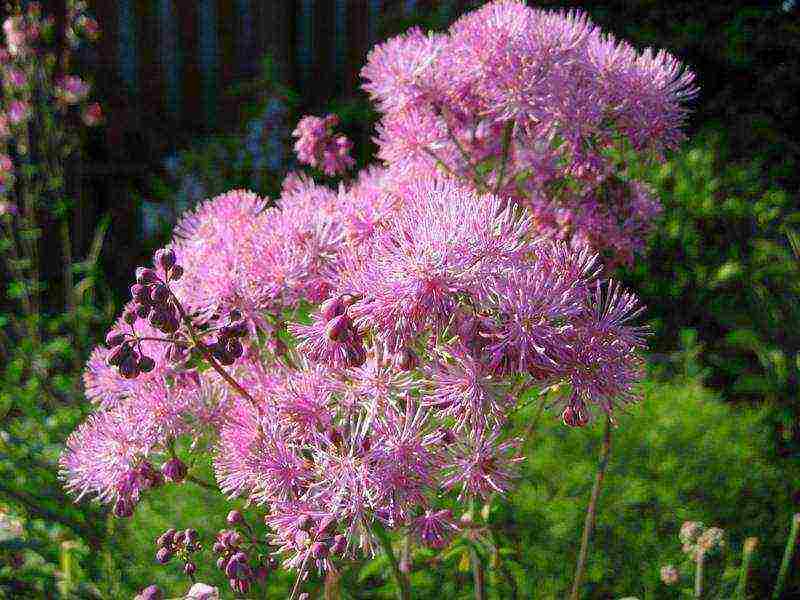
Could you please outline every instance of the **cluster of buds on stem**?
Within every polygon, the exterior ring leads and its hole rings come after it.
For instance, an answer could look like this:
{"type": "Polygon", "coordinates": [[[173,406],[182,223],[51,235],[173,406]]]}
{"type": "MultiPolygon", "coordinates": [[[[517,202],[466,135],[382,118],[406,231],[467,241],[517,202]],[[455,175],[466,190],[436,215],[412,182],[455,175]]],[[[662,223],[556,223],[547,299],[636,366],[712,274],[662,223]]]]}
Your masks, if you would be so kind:
{"type": "Polygon", "coordinates": [[[156,541],[158,548],[156,555],[156,561],[160,564],[166,564],[174,558],[176,558],[183,562],[183,570],[186,575],[193,579],[197,569],[196,564],[191,560],[191,555],[201,550],[202,546],[199,542],[199,535],[197,530],[189,528],[184,530],[167,529],[156,541]]]}
{"type": "Polygon", "coordinates": [[[320,314],[325,323],[325,335],[331,341],[344,345],[349,366],[358,366],[363,365],[367,358],[361,335],[357,332],[351,319],[347,312],[348,308],[355,302],[356,298],[348,295],[331,297],[320,305],[320,314]]]}
{"type": "MultiPolygon", "coordinates": [[[[263,554],[254,553],[255,544],[248,544],[246,536],[234,529],[220,531],[212,548],[213,552],[218,556],[216,565],[227,577],[232,590],[239,594],[247,594],[255,581],[265,581],[271,567],[275,566],[269,558],[263,554]]],[[[227,519],[228,524],[234,527],[243,525],[247,527],[242,515],[239,511],[235,510],[229,513],[227,519]]]]}
{"type": "Polygon", "coordinates": [[[217,333],[216,340],[206,345],[207,349],[214,358],[222,365],[229,366],[242,356],[244,349],[240,340],[248,334],[247,324],[243,319],[240,311],[234,309],[229,315],[227,324],[221,326],[217,333]]]}

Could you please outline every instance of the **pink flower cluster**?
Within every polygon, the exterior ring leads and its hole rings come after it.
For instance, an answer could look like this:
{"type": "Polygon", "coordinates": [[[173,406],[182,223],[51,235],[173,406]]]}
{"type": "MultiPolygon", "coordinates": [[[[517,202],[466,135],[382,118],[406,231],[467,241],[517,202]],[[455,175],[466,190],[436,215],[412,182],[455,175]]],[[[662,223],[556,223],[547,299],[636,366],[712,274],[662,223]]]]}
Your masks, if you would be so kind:
{"type": "MultiPolygon", "coordinates": [[[[623,143],[638,151],[662,152],[682,140],[681,128],[687,113],[685,102],[695,96],[694,75],[667,52],[648,49],[640,53],[629,44],[601,31],[582,11],[557,12],[534,9],[517,0],[502,0],[490,3],[456,21],[446,33],[428,35],[415,28],[372,49],[362,73],[367,93],[376,101],[382,116],[377,128],[379,156],[388,163],[424,179],[437,169],[457,175],[480,190],[492,190],[533,209],[543,221],[569,220],[571,233],[598,251],[607,251],[615,262],[627,262],[642,245],[642,240],[658,211],[649,207],[656,203],[642,187],[630,192],[640,204],[635,208],[622,207],[622,214],[633,214],[636,227],[617,227],[618,211],[597,205],[599,190],[614,168],[612,157],[623,143]]],[[[553,229],[544,225],[542,233],[551,234],[553,229]]]]}
{"type": "Polygon", "coordinates": [[[320,167],[327,176],[334,176],[344,172],[353,166],[354,162],[350,155],[352,143],[347,137],[341,134],[334,135],[333,130],[339,123],[338,116],[331,114],[323,118],[312,116],[306,116],[301,119],[293,133],[293,137],[297,138],[294,148],[300,162],[315,167],[320,167]]]}
{"type": "MultiPolygon", "coordinates": [[[[259,543],[301,574],[335,569],[337,560],[374,553],[377,527],[404,528],[429,547],[442,548],[460,528],[438,501],[445,494],[463,501],[509,492],[523,456],[510,419],[528,389],[551,393],[563,423],[576,428],[636,400],[647,330],[630,322],[642,311],[633,295],[603,276],[599,249],[619,261],[631,260],[658,208],[643,185],[617,177],[601,147],[620,133],[636,147],[660,149],[676,143],[691,80],[665,54],[640,54],[602,34],[582,14],[538,12],[514,1],[494,2],[458,21],[447,34],[425,35],[415,30],[374,49],[363,72],[383,114],[377,138],[384,165],[370,167],[335,191],[291,173],[274,203],[241,189],[203,202],[182,217],[167,248],[156,253],[153,268],[138,270],[131,301],[106,341],[91,357],[85,375],[87,394],[98,411],[70,437],[60,465],[68,489],[111,503],[122,517],[150,490],[167,482],[193,479],[173,450],[178,437],[191,441],[190,448],[209,447],[220,492],[258,507],[270,532],[259,543]],[[567,175],[585,186],[561,186],[562,199],[543,193],[567,175]]],[[[341,158],[325,158],[335,120],[305,117],[295,133],[300,161],[341,172],[341,158]]],[[[218,565],[240,593],[258,579],[234,532],[222,532],[217,541],[218,565]]]]}

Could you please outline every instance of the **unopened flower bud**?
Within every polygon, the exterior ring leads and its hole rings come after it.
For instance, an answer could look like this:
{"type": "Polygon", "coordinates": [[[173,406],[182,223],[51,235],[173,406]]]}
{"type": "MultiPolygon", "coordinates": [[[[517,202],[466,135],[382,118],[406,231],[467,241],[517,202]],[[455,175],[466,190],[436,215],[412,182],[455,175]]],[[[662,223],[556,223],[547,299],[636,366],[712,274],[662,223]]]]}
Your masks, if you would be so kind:
{"type": "Polygon", "coordinates": [[[345,315],[339,315],[330,320],[326,326],[325,333],[328,338],[333,341],[343,341],[349,332],[350,324],[350,319],[345,315]]]}
{"type": "Polygon", "coordinates": [[[146,285],[159,282],[158,274],[153,269],[147,268],[140,268],[142,269],[137,269],[136,278],[138,284],[142,285],[146,285]]]}
{"type": "Polygon", "coordinates": [[[172,551],[168,548],[162,547],[157,551],[156,556],[156,561],[160,564],[164,564],[168,563],[171,559],[173,555],[172,551]]]}
{"type": "Polygon", "coordinates": [[[141,590],[133,600],[163,600],[163,594],[159,587],[155,585],[151,585],[141,590]]]}
{"type": "Polygon", "coordinates": [[[243,347],[240,341],[236,339],[230,339],[226,345],[226,351],[228,355],[235,359],[241,357],[244,351],[243,347]]]}
{"type": "Polygon", "coordinates": [[[140,284],[138,283],[131,286],[130,290],[132,298],[137,302],[141,304],[149,304],[151,301],[151,292],[150,288],[146,285],[140,284]]]}
{"type": "Polygon", "coordinates": [[[172,268],[176,263],[176,255],[172,249],[161,249],[155,252],[154,259],[154,263],[159,265],[166,271],[172,268]]]}
{"type": "Polygon", "coordinates": [[[121,345],[125,341],[126,337],[124,333],[116,330],[112,330],[107,334],[106,339],[106,344],[110,347],[115,347],[121,345]]]}
{"type": "Polygon", "coordinates": [[[117,366],[121,364],[123,360],[131,354],[131,350],[130,346],[126,344],[122,344],[110,352],[107,357],[106,361],[109,366],[117,366]]]}
{"type": "Polygon", "coordinates": [[[187,467],[179,458],[172,458],[165,462],[162,467],[162,473],[166,480],[176,483],[180,483],[185,479],[187,472],[187,467]]]}
{"type": "Polygon", "coordinates": [[[229,525],[235,525],[242,522],[243,518],[241,512],[237,510],[231,510],[228,514],[226,520],[229,525]]]}
{"type": "Polygon", "coordinates": [[[162,284],[157,284],[152,287],[150,294],[152,302],[156,304],[164,304],[169,298],[169,292],[166,286],[162,284]]]}
{"type": "Polygon", "coordinates": [[[140,372],[145,373],[149,373],[155,368],[156,364],[154,360],[150,357],[143,355],[139,359],[137,365],[140,372]]]}
{"type": "Polygon", "coordinates": [[[135,379],[140,373],[138,367],[138,362],[135,356],[130,354],[123,358],[118,367],[119,372],[122,377],[128,379],[135,379]]]}
{"type": "Polygon", "coordinates": [[[187,528],[185,532],[186,539],[188,543],[196,543],[199,538],[199,534],[197,530],[192,528],[187,528]]]}
{"type": "Polygon", "coordinates": [[[115,503],[113,509],[113,513],[115,517],[120,518],[127,518],[133,516],[133,504],[128,500],[124,498],[118,498],[115,503]]]}
{"type": "Polygon", "coordinates": [[[322,303],[320,307],[320,313],[324,320],[329,321],[334,318],[343,314],[345,309],[344,305],[339,297],[333,297],[322,303]]]}
{"type": "Polygon", "coordinates": [[[196,570],[196,565],[192,562],[187,562],[184,566],[184,572],[187,576],[191,576],[195,574],[196,570]]]}
{"type": "Polygon", "coordinates": [[[328,546],[321,542],[317,542],[311,545],[310,551],[312,556],[316,559],[323,559],[328,556],[329,550],[328,546]]]}
{"type": "Polygon", "coordinates": [[[176,531],[176,530],[171,528],[167,530],[163,533],[159,537],[156,542],[159,547],[168,547],[172,545],[176,531]]]}
{"type": "Polygon", "coordinates": [[[229,560],[226,556],[221,556],[217,559],[216,564],[217,568],[223,571],[226,571],[227,563],[228,565],[229,560]]]}
{"type": "Polygon", "coordinates": [[[183,276],[184,270],[180,265],[175,265],[170,271],[170,278],[175,281],[179,280],[183,276]]]}
{"type": "Polygon", "coordinates": [[[334,554],[342,554],[345,550],[347,545],[347,541],[346,536],[342,534],[339,534],[334,537],[334,542],[331,548],[331,552],[334,554]]]}

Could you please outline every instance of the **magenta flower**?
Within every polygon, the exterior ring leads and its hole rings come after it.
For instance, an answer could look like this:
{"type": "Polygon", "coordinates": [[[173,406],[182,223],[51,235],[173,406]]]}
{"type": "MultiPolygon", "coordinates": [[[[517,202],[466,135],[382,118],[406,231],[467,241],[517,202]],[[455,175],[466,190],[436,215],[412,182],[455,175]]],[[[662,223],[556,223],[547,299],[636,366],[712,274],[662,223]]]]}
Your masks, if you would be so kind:
{"type": "Polygon", "coordinates": [[[352,167],[355,162],[349,155],[353,143],[342,134],[334,135],[333,130],[338,124],[338,117],[332,114],[322,118],[308,115],[301,119],[292,135],[297,139],[294,148],[300,162],[315,167],[320,167],[327,175],[332,176],[345,171],[352,167]]]}
{"type": "Polygon", "coordinates": [[[31,118],[32,114],[31,107],[27,102],[20,100],[13,100],[9,103],[8,112],[8,116],[9,122],[13,125],[17,125],[27,121],[31,118]]]}
{"type": "Polygon", "coordinates": [[[431,548],[438,549],[442,549],[447,545],[454,534],[458,532],[458,527],[452,517],[451,511],[446,509],[437,511],[427,510],[423,514],[412,521],[411,526],[411,531],[419,538],[422,543],[431,548]]]}
{"type": "Polygon", "coordinates": [[[55,93],[56,97],[63,102],[69,105],[77,104],[85,99],[88,95],[90,90],[90,85],[77,76],[67,75],[62,78],[56,86],[55,93]]]}

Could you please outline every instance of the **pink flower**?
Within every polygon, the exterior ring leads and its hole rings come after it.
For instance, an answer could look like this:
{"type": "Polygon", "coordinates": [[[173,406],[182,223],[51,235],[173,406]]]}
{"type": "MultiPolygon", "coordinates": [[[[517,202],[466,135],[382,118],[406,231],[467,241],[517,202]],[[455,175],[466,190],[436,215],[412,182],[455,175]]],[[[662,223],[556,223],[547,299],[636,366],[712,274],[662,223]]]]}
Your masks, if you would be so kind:
{"type": "Polygon", "coordinates": [[[25,29],[22,17],[8,17],[3,24],[3,29],[6,36],[6,45],[11,56],[16,56],[23,55],[27,50],[27,42],[25,29]]]}
{"type": "Polygon", "coordinates": [[[76,104],[84,100],[87,96],[90,90],[90,85],[77,76],[68,75],[63,77],[61,81],[56,85],[55,94],[58,99],[69,105],[76,104]]]}
{"type": "Polygon", "coordinates": [[[31,107],[27,102],[20,100],[13,100],[9,103],[8,114],[9,122],[13,125],[17,125],[30,119],[32,115],[31,107]]]}
{"type": "Polygon", "coordinates": [[[450,510],[442,510],[436,511],[430,510],[426,510],[424,514],[413,520],[411,524],[411,529],[425,545],[431,548],[438,549],[444,548],[452,537],[458,531],[458,527],[454,521],[450,510]]]}
{"type": "Polygon", "coordinates": [[[19,90],[23,88],[27,85],[27,79],[24,72],[17,68],[10,68],[4,71],[4,82],[6,86],[12,90],[19,90]]]}
{"type": "Polygon", "coordinates": [[[0,184],[5,185],[13,177],[14,173],[14,166],[13,162],[9,156],[4,154],[0,154],[0,184]]]}
{"type": "Polygon", "coordinates": [[[320,167],[327,175],[332,176],[345,171],[354,165],[354,161],[349,155],[353,143],[343,135],[333,135],[332,130],[338,123],[338,117],[332,114],[322,118],[311,116],[306,116],[301,119],[293,133],[297,140],[294,147],[300,162],[316,167],[320,167]]]}

